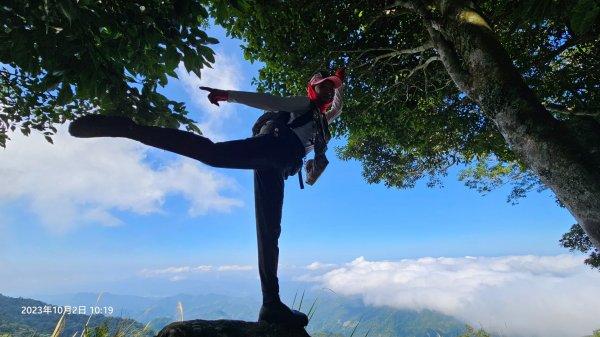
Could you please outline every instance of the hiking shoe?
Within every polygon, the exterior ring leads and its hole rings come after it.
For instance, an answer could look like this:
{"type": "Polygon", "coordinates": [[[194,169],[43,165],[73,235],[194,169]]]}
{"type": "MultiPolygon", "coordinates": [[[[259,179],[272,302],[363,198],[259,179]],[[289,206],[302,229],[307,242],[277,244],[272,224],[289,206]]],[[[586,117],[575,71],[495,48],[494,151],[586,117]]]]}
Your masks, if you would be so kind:
{"type": "Polygon", "coordinates": [[[88,115],[75,119],[69,126],[69,132],[72,136],[81,138],[102,137],[121,137],[125,136],[137,125],[131,119],[124,117],[97,115],[88,115]]]}
{"type": "Polygon", "coordinates": [[[260,310],[258,321],[263,322],[273,323],[296,327],[305,327],[308,323],[308,319],[307,315],[301,312],[296,310],[292,310],[282,303],[283,302],[272,302],[263,304],[260,310]]]}

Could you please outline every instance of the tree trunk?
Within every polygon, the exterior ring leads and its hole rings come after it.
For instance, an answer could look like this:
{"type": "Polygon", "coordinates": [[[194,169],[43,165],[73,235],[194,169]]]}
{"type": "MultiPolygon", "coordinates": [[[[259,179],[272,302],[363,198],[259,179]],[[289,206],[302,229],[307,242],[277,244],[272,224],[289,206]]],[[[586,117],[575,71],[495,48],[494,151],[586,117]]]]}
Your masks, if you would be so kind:
{"type": "Polygon", "coordinates": [[[485,114],[493,120],[510,147],[539,177],[556,195],[580,224],[595,246],[600,250],[600,125],[593,119],[573,119],[569,121],[558,121],[544,108],[532,89],[527,86],[493,32],[472,2],[464,0],[449,1],[441,0],[424,1],[411,1],[410,6],[419,12],[445,67],[458,88],[478,104],[485,114]]]}
{"type": "Polygon", "coordinates": [[[217,320],[213,321],[199,320],[191,320],[189,321],[175,322],[168,325],[159,332],[156,337],[311,337],[303,328],[290,328],[280,325],[261,322],[249,322],[233,320],[217,320]]]}

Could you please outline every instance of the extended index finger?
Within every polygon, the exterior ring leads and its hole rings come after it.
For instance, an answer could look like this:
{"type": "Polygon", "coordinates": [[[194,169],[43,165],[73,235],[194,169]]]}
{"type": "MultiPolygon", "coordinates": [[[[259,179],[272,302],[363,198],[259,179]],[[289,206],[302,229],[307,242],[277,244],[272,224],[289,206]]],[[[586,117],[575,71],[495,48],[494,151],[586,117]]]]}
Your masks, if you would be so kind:
{"type": "Polygon", "coordinates": [[[199,88],[206,91],[213,92],[211,91],[216,90],[214,89],[209,87],[201,86],[199,88]]]}

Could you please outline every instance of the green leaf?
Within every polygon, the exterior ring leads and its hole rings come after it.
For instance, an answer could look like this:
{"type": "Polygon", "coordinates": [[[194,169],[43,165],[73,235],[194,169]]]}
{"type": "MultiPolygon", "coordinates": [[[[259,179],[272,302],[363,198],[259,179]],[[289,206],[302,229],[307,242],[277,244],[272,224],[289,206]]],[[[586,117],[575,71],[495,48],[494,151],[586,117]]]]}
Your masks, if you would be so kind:
{"type": "Polygon", "coordinates": [[[205,6],[199,6],[198,10],[200,19],[198,20],[199,22],[203,20],[204,19],[208,18],[209,14],[205,8],[203,7],[205,6]]]}
{"type": "Polygon", "coordinates": [[[175,69],[168,69],[166,72],[167,75],[173,77],[173,78],[177,78],[178,77],[176,72],[175,69]]]}
{"type": "Polygon", "coordinates": [[[57,100],[56,98],[56,103],[59,105],[64,105],[68,103],[72,100],[73,96],[73,92],[69,84],[67,83],[63,83],[58,93],[57,100]]]}
{"type": "Polygon", "coordinates": [[[45,76],[40,84],[40,89],[43,91],[52,91],[57,89],[60,84],[60,77],[54,76],[49,74],[45,76]]]}
{"type": "Polygon", "coordinates": [[[209,37],[207,39],[206,37],[205,43],[208,44],[218,44],[219,42],[219,40],[215,38],[209,37]]]}
{"type": "Polygon", "coordinates": [[[576,34],[583,34],[587,32],[591,29],[600,13],[600,8],[594,0],[579,0],[577,4],[572,11],[570,19],[572,28],[576,34]]]}
{"type": "Polygon", "coordinates": [[[160,73],[158,84],[162,87],[166,86],[168,82],[167,75],[168,74],[163,73],[161,75],[160,73]]]}
{"type": "Polygon", "coordinates": [[[245,12],[249,9],[250,9],[251,6],[247,1],[243,0],[231,0],[230,2],[231,6],[240,12],[244,13],[245,12]]]}
{"type": "Polygon", "coordinates": [[[215,58],[214,57],[215,53],[214,52],[211,48],[204,46],[200,46],[198,49],[199,52],[208,62],[213,63],[215,62],[215,58]]]}
{"type": "Polygon", "coordinates": [[[63,4],[60,3],[56,5],[60,11],[63,15],[69,22],[70,23],[72,22],[73,14],[67,10],[63,4]]]}

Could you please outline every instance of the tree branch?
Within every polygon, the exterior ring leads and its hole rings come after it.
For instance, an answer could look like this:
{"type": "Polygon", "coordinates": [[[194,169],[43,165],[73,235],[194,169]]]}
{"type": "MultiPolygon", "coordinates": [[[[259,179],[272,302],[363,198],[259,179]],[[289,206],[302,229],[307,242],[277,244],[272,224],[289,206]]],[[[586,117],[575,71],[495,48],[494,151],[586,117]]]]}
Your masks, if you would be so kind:
{"type": "MultiPolygon", "coordinates": [[[[362,58],[366,58],[366,60],[360,64],[356,65],[355,68],[359,68],[368,66],[373,67],[377,65],[381,60],[398,56],[403,55],[409,55],[421,53],[429,49],[433,48],[433,41],[429,41],[421,46],[399,50],[394,48],[375,48],[363,50],[347,51],[335,51],[332,53],[360,53],[355,59],[357,60],[362,58]],[[387,53],[370,58],[365,56],[365,54],[375,51],[390,51],[387,53]]],[[[428,64],[433,60],[428,60],[428,64]]],[[[420,64],[419,69],[423,69],[420,64]]],[[[354,60],[350,62],[354,64],[354,60]]]]}
{"type": "Polygon", "coordinates": [[[575,46],[589,42],[597,42],[598,36],[590,33],[585,35],[580,36],[576,36],[566,40],[563,44],[553,51],[541,58],[540,58],[539,64],[544,64],[549,62],[559,56],[565,51],[575,46]]]}
{"type": "Polygon", "coordinates": [[[440,56],[441,60],[445,66],[449,74],[459,89],[469,95],[472,90],[470,83],[470,75],[464,70],[458,57],[450,42],[444,39],[444,37],[430,25],[425,24],[428,31],[440,56]]]}
{"type": "Polygon", "coordinates": [[[412,48],[403,49],[389,48],[373,48],[357,50],[335,50],[330,52],[330,54],[347,53],[361,53],[357,58],[359,58],[366,54],[370,52],[384,51],[388,51],[389,53],[377,57],[384,58],[390,56],[398,55],[413,54],[417,54],[430,49],[434,48],[433,40],[432,42],[431,40],[420,46],[412,48]]]}
{"type": "MultiPolygon", "coordinates": [[[[440,57],[438,56],[433,56],[426,60],[424,63],[420,64],[414,68],[409,70],[410,69],[403,69],[399,71],[402,72],[408,71],[409,73],[406,77],[402,79],[402,81],[396,83],[386,88],[383,92],[386,92],[398,86],[406,83],[405,81],[408,79],[418,71],[426,68],[431,62],[436,61],[441,61],[440,57]]],[[[425,88],[423,89],[419,87],[415,86],[413,87],[421,91],[427,91],[427,84],[425,84],[425,88]]],[[[436,88],[438,89],[433,89],[436,91],[440,89],[441,88],[436,88]]],[[[452,82],[450,80],[450,83],[447,83],[446,86],[452,82]]]]}
{"type": "Polygon", "coordinates": [[[421,53],[429,49],[432,49],[434,46],[432,41],[428,41],[423,45],[418,47],[399,50],[395,50],[391,52],[386,54],[380,55],[374,58],[375,61],[385,58],[409,54],[416,54],[421,53]]]}
{"type": "Polygon", "coordinates": [[[408,6],[419,14],[423,19],[424,25],[427,30],[436,49],[448,73],[457,86],[459,90],[469,95],[472,91],[470,83],[470,75],[462,66],[458,56],[451,43],[444,38],[441,24],[432,16],[425,3],[418,1],[413,1],[406,5],[406,1],[396,1],[402,6],[408,6]]]}
{"type": "Polygon", "coordinates": [[[386,8],[387,9],[389,10],[397,7],[401,7],[406,9],[415,10],[416,8],[413,2],[409,1],[403,1],[397,0],[391,5],[386,8]]]}
{"type": "Polygon", "coordinates": [[[423,63],[412,69],[409,73],[405,79],[406,79],[410,78],[413,74],[422,69],[426,68],[431,62],[436,61],[441,61],[441,57],[437,56],[433,56],[428,59],[423,63]]]}
{"type": "Polygon", "coordinates": [[[542,103],[547,110],[559,113],[568,115],[583,116],[596,116],[600,115],[600,111],[593,111],[584,109],[580,109],[572,108],[561,105],[554,103],[542,103]]]}

